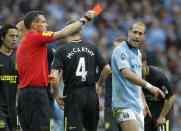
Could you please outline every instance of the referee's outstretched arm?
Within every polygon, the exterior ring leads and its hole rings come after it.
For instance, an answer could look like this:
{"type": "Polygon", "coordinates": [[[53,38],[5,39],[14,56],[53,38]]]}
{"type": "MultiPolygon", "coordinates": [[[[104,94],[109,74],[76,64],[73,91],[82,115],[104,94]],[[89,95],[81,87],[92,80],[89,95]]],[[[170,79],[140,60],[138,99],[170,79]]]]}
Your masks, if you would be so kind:
{"type": "Polygon", "coordinates": [[[96,15],[97,14],[93,11],[88,11],[85,15],[85,17],[79,19],[75,22],[67,26],[61,30],[58,31],[54,33],[54,40],[60,39],[72,34],[74,32],[79,29],[83,25],[93,19],[96,15]]]}

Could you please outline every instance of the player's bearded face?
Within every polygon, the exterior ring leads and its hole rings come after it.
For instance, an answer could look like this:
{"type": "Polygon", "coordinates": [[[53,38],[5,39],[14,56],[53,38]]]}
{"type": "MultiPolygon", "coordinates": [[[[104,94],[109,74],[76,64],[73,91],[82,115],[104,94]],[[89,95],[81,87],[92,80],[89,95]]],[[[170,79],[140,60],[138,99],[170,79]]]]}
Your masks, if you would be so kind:
{"type": "Polygon", "coordinates": [[[145,31],[145,27],[140,25],[137,25],[133,26],[133,27],[128,33],[128,41],[132,46],[136,48],[140,46],[142,43],[143,45],[146,36],[145,31]]]}

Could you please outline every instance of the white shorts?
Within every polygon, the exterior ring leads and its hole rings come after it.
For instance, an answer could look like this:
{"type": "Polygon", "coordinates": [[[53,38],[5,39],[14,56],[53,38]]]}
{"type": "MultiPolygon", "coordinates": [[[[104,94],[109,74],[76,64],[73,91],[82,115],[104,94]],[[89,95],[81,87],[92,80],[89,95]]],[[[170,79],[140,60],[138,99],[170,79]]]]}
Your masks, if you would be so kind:
{"type": "Polygon", "coordinates": [[[117,122],[120,123],[124,121],[132,120],[136,120],[138,127],[139,131],[144,131],[144,118],[143,111],[139,112],[135,111],[131,109],[126,109],[117,108],[113,109],[114,118],[115,117],[117,122]]]}

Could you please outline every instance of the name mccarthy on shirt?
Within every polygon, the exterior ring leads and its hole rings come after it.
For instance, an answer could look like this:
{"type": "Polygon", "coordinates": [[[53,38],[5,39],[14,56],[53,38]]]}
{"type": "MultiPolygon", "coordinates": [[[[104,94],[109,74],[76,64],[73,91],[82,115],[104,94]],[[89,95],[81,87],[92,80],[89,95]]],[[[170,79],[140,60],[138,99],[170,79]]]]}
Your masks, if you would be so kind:
{"type": "Polygon", "coordinates": [[[95,55],[93,51],[92,52],[89,48],[83,47],[79,48],[74,48],[69,52],[68,52],[67,56],[70,60],[72,56],[77,53],[85,52],[90,55],[93,56],[95,55]]]}

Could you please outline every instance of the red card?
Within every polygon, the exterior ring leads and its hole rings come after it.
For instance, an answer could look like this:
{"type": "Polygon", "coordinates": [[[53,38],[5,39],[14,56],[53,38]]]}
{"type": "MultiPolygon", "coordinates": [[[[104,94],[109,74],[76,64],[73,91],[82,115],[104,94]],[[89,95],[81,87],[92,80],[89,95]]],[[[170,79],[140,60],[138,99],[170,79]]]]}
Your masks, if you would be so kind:
{"type": "Polygon", "coordinates": [[[103,10],[103,9],[100,4],[97,4],[91,9],[96,12],[96,15],[99,15],[103,10]]]}

